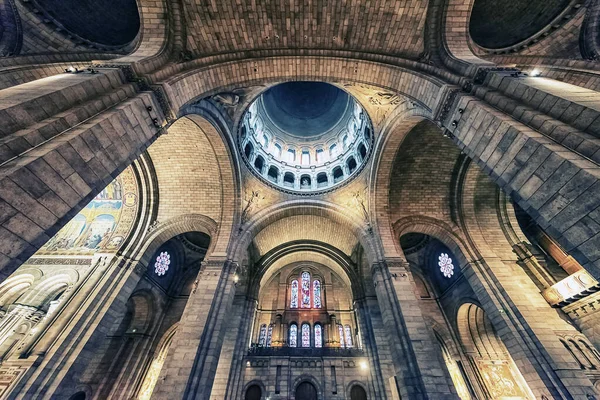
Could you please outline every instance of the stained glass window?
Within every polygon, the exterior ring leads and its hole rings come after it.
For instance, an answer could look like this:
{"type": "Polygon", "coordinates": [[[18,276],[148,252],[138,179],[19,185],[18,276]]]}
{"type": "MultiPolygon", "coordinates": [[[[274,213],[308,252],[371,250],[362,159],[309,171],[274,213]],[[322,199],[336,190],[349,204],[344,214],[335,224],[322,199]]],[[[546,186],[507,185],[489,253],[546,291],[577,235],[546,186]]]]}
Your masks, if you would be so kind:
{"type": "Polygon", "coordinates": [[[302,334],[302,347],[310,347],[310,325],[306,323],[304,323],[301,328],[302,334]]]}
{"type": "Polygon", "coordinates": [[[349,348],[353,347],[352,332],[352,330],[350,326],[349,325],[345,325],[344,329],[345,335],[345,339],[346,347],[349,348]]]}
{"type": "Polygon", "coordinates": [[[310,274],[307,272],[303,272],[301,276],[302,286],[302,300],[301,307],[304,308],[310,308],[310,274]]]}
{"type": "Polygon", "coordinates": [[[438,258],[438,264],[440,268],[440,270],[445,277],[448,278],[452,277],[454,273],[454,268],[452,260],[447,253],[441,253],[438,258]]]}
{"type": "Polygon", "coordinates": [[[266,347],[271,347],[272,336],[273,330],[273,324],[269,325],[267,332],[266,345],[266,347]]]}
{"type": "Polygon", "coordinates": [[[289,337],[289,346],[292,347],[297,347],[297,326],[296,324],[292,324],[291,326],[290,324],[289,337]]]}
{"type": "Polygon", "coordinates": [[[314,327],[314,335],[315,347],[320,348],[322,347],[323,340],[322,339],[322,328],[320,324],[316,324],[314,327]]]}
{"type": "Polygon", "coordinates": [[[259,339],[259,345],[260,347],[264,347],[266,343],[266,340],[267,328],[266,324],[262,324],[260,328],[259,339]]]}
{"type": "Polygon", "coordinates": [[[321,284],[319,280],[314,280],[313,283],[313,307],[316,308],[321,308],[321,284]]]}
{"type": "Polygon", "coordinates": [[[291,295],[290,308],[298,308],[298,280],[293,280],[291,284],[291,295]]]}
{"type": "Polygon", "coordinates": [[[157,257],[155,261],[154,268],[155,266],[155,273],[159,276],[165,275],[169,267],[170,263],[171,262],[169,253],[165,251],[162,251],[157,257]]]}
{"type": "Polygon", "coordinates": [[[339,337],[340,343],[340,347],[345,347],[344,332],[343,326],[339,324],[338,323],[339,337]]]}

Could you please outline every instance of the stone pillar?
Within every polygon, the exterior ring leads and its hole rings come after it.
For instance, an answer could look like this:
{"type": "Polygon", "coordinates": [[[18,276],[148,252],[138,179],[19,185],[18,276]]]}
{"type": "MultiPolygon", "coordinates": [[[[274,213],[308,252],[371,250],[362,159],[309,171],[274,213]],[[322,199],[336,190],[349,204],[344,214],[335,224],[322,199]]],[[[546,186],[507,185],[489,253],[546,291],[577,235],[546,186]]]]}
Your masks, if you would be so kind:
{"type": "Polygon", "coordinates": [[[240,328],[227,326],[229,315],[235,292],[235,286],[233,276],[237,268],[237,264],[225,259],[209,259],[204,261],[185,309],[162,370],[159,382],[152,396],[153,399],[208,399],[215,377],[223,340],[227,330],[240,328]]]}
{"type": "Polygon", "coordinates": [[[375,291],[386,329],[389,336],[398,392],[402,398],[419,399],[458,399],[450,377],[443,365],[441,352],[422,315],[415,292],[412,276],[406,267],[406,262],[402,260],[386,260],[373,265],[372,272],[375,291]]]}

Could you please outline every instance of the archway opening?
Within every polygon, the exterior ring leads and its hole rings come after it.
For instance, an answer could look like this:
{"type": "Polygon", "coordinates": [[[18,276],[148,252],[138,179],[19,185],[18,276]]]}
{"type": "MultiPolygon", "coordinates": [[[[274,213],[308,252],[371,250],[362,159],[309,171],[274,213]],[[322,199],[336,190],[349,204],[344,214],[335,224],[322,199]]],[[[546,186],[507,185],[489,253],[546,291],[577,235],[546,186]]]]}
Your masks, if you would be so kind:
{"type": "Polygon", "coordinates": [[[367,394],[365,390],[362,386],[358,385],[354,385],[351,390],[350,395],[351,400],[367,400],[367,394]]]}
{"type": "Polygon", "coordinates": [[[245,400],[261,400],[262,396],[262,391],[259,385],[255,384],[253,384],[247,388],[245,395],[245,400]]]}
{"type": "Polygon", "coordinates": [[[317,400],[318,398],[317,390],[314,385],[310,382],[304,381],[299,384],[296,389],[295,394],[295,400],[317,400]]]}

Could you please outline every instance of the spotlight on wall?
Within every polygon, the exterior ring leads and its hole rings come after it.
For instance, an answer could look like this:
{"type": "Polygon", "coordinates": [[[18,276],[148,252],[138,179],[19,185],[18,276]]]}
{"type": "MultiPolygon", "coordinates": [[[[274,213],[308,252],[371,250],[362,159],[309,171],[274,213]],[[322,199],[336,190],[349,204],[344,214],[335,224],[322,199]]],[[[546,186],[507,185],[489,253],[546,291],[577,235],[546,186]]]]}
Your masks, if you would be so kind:
{"type": "Polygon", "coordinates": [[[455,121],[452,121],[451,125],[452,127],[456,127],[458,125],[458,121],[457,120],[453,120],[455,121]]]}
{"type": "Polygon", "coordinates": [[[251,365],[250,361],[247,361],[246,364],[247,367],[250,367],[251,365]]]}
{"type": "Polygon", "coordinates": [[[538,77],[542,75],[540,70],[536,68],[537,69],[532,70],[530,74],[533,77],[538,77]]]}
{"type": "Polygon", "coordinates": [[[366,361],[362,361],[361,363],[360,361],[360,367],[362,370],[366,370],[368,367],[367,363],[366,361]]]}
{"type": "Polygon", "coordinates": [[[236,273],[233,278],[234,283],[236,286],[239,281],[239,277],[236,273]]]}

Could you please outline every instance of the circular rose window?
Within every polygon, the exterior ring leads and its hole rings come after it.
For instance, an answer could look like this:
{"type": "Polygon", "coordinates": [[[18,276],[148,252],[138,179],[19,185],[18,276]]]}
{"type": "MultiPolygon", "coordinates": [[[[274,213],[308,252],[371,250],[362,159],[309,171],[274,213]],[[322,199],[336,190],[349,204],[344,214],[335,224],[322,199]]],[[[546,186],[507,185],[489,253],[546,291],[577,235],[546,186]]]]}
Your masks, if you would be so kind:
{"type": "Polygon", "coordinates": [[[169,267],[171,261],[169,253],[165,251],[162,251],[157,257],[155,263],[155,273],[159,276],[166,275],[164,274],[168,271],[169,267]]]}
{"type": "Polygon", "coordinates": [[[454,268],[452,260],[447,253],[441,253],[438,258],[438,264],[440,268],[440,270],[445,277],[448,278],[452,277],[454,273],[454,268]]]}

